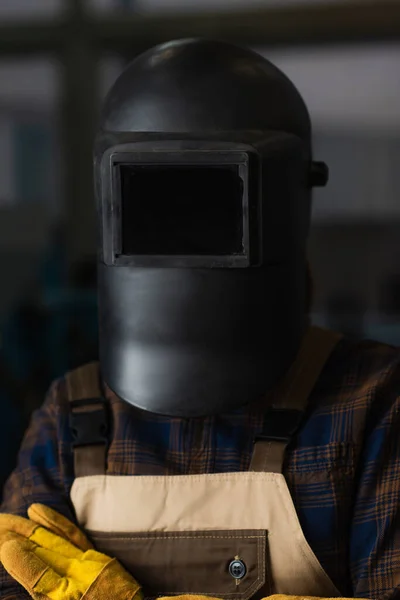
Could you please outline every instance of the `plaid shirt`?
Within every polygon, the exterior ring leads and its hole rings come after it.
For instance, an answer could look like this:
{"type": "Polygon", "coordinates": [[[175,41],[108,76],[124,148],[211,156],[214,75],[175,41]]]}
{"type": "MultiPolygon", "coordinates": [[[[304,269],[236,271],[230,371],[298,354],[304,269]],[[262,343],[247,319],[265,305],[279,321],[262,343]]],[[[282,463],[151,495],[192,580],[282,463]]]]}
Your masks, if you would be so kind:
{"type": "MultiPolygon", "coordinates": [[[[342,340],[327,363],[311,396],[306,421],[288,449],[284,471],[305,536],[320,562],[343,596],[386,599],[400,598],[400,350],[373,342],[353,342],[342,340]]],[[[113,433],[108,455],[108,475],[179,474],[243,471],[249,468],[254,437],[262,430],[264,408],[252,406],[223,415],[199,419],[166,418],[145,413],[133,408],[109,393],[113,422],[113,433]]],[[[24,515],[30,503],[40,502],[51,506],[72,520],[74,515],[69,496],[74,477],[65,382],[63,379],[54,383],[42,408],[35,413],[21,449],[17,467],[5,488],[1,511],[24,515]]],[[[24,599],[29,596],[0,568],[0,598],[24,599]]]]}

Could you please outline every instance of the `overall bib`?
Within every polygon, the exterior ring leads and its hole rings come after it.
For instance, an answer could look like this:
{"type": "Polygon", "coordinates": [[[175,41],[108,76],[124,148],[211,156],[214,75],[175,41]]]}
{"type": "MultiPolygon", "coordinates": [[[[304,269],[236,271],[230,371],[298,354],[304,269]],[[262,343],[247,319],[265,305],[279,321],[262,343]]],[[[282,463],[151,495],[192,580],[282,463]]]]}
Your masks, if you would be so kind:
{"type": "Polygon", "coordinates": [[[279,594],[335,597],[341,595],[320,564],[304,536],[282,469],[286,447],[301,423],[310,393],[340,336],[331,332],[311,327],[306,334],[297,358],[279,390],[279,402],[267,408],[264,429],[261,436],[256,438],[249,472],[171,476],[112,476],[106,474],[107,445],[100,438],[84,438],[85,423],[97,418],[103,407],[98,365],[94,364],[78,369],[67,376],[68,392],[74,424],[80,423],[80,433],[74,444],[75,479],[71,491],[71,498],[79,524],[86,531],[98,550],[118,559],[141,584],[147,598],[164,595],[199,594],[229,600],[254,600],[273,594],[279,594]]]}

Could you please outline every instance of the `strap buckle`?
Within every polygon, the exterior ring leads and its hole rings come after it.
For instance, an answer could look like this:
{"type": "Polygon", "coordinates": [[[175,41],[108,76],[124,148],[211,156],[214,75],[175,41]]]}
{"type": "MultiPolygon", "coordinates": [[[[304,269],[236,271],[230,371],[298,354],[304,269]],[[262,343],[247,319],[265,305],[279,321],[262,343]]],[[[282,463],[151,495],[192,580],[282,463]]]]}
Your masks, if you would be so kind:
{"type": "Polygon", "coordinates": [[[300,426],[304,415],[304,411],[293,409],[287,409],[269,408],[265,416],[263,428],[261,434],[255,438],[255,443],[259,441],[278,441],[288,444],[293,436],[297,431],[300,426]]]}
{"type": "Polygon", "coordinates": [[[69,417],[69,423],[72,436],[72,447],[86,446],[103,444],[108,446],[109,441],[108,437],[109,431],[109,427],[108,402],[103,398],[88,398],[90,399],[74,400],[70,402],[71,411],[69,417]],[[73,409],[89,407],[94,405],[100,405],[99,409],[77,411],[73,409]]]}

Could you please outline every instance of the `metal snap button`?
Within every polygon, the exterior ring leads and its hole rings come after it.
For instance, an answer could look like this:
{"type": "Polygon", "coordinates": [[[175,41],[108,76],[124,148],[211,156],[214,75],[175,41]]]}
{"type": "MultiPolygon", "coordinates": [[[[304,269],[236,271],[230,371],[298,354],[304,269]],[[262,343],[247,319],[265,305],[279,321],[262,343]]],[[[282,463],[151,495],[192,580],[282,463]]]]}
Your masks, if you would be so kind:
{"type": "Polygon", "coordinates": [[[229,568],[229,572],[233,578],[237,580],[241,579],[245,576],[247,571],[246,566],[242,560],[236,558],[230,563],[229,568]]]}

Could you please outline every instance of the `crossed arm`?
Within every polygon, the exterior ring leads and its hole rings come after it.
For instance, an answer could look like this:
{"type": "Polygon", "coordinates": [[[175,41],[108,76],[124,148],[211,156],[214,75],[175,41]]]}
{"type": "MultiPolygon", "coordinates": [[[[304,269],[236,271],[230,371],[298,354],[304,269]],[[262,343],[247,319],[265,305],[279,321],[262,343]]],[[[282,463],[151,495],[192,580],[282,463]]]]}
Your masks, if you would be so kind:
{"type": "MultiPolygon", "coordinates": [[[[400,598],[400,396],[392,393],[382,398],[366,429],[368,435],[366,439],[360,480],[362,484],[355,500],[354,513],[356,517],[350,528],[349,552],[352,563],[354,597],[393,600],[400,598]],[[375,500],[371,506],[371,493],[375,500]]],[[[55,383],[52,387],[42,408],[34,414],[20,451],[18,465],[5,487],[3,503],[0,512],[26,517],[30,505],[38,503],[52,508],[75,524],[73,509],[69,500],[69,490],[73,482],[73,471],[72,458],[65,435],[60,435],[60,429],[66,428],[66,413],[60,410],[59,383],[55,383]]],[[[0,600],[27,600],[33,596],[0,564],[0,600]]],[[[106,600],[103,595],[92,600],[106,600]]],[[[69,597],[60,595],[56,600],[69,597]]]]}

